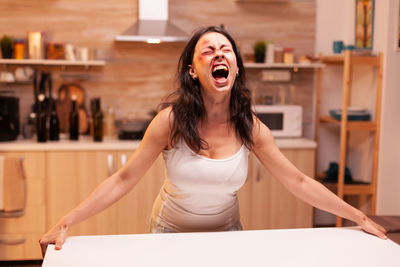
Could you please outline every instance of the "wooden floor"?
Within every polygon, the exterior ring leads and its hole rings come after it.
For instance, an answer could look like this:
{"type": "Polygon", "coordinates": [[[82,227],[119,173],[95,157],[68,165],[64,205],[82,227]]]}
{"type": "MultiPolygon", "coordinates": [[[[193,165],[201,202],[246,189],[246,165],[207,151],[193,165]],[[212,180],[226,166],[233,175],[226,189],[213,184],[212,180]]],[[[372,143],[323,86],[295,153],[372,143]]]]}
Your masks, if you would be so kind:
{"type": "Polygon", "coordinates": [[[38,267],[42,265],[42,261],[0,261],[0,265],[1,267],[5,266],[10,267],[38,267]]]}

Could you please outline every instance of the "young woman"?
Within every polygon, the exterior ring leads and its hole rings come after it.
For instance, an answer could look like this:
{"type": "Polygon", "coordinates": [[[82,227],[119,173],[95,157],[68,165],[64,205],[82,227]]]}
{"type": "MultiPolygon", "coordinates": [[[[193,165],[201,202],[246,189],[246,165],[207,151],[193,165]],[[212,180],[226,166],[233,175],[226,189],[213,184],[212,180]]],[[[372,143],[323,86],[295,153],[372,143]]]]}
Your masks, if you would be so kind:
{"type": "Polygon", "coordinates": [[[241,230],[237,192],[247,179],[248,157],[251,150],[271,174],[296,196],[309,204],[355,222],[364,230],[381,238],[386,238],[385,229],[371,220],[360,211],[349,205],[335,195],[318,182],[302,173],[284,157],[278,148],[270,131],[252,112],[250,94],[245,85],[245,72],[239,51],[232,37],[224,30],[218,27],[207,27],[195,32],[181,55],[178,68],[180,87],[174,94],[175,98],[162,109],[150,124],[140,145],[126,165],[99,185],[95,191],[77,207],[64,216],[58,223],[41,238],[40,243],[44,254],[48,244],[55,243],[55,248],[60,250],[66,238],[69,227],[105,209],[118,200],[133,188],[158,156],[162,152],[166,163],[167,176],[153,207],[151,222],[151,232],[161,232],[214,231],[241,230]]]}

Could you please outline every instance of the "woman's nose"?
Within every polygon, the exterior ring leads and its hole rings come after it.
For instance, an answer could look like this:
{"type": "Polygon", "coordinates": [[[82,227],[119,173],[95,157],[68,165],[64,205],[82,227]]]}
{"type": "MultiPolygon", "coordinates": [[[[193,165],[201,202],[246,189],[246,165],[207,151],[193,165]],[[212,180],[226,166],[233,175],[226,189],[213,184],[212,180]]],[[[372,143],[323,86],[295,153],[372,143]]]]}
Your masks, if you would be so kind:
{"type": "Polygon", "coordinates": [[[219,58],[224,58],[224,54],[222,50],[216,50],[215,54],[217,55],[215,56],[217,60],[219,58]]]}

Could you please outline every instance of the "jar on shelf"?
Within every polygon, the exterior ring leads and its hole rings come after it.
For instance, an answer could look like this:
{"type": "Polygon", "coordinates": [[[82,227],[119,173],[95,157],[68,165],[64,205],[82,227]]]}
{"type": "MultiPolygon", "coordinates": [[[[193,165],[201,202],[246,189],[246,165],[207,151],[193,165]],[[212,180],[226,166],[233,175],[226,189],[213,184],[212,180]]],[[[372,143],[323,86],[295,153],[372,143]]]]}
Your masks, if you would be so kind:
{"type": "Polygon", "coordinates": [[[14,39],[14,58],[17,59],[24,59],[25,55],[25,40],[21,38],[18,38],[14,39]]]}
{"type": "Polygon", "coordinates": [[[284,48],[283,54],[284,60],[283,60],[285,64],[293,64],[294,62],[294,49],[292,48],[284,48]]]}
{"type": "Polygon", "coordinates": [[[274,59],[275,63],[283,63],[283,48],[281,47],[275,47],[274,52],[274,59]]]}

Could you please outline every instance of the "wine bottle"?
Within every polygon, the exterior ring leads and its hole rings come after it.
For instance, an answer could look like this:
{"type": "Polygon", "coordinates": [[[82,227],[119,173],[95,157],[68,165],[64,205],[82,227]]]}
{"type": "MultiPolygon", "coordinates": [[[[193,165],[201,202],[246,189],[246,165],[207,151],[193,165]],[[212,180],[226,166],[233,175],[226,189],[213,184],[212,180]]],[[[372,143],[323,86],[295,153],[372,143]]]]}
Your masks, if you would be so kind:
{"type": "Polygon", "coordinates": [[[51,141],[55,141],[59,140],[59,121],[56,110],[56,104],[53,98],[51,105],[51,108],[49,126],[49,138],[51,141]]]}
{"type": "Polygon", "coordinates": [[[93,121],[93,130],[94,134],[93,137],[95,142],[101,142],[103,138],[103,115],[101,111],[100,98],[96,98],[94,101],[93,114],[92,113],[93,121]]]}
{"type": "Polygon", "coordinates": [[[46,142],[47,140],[47,131],[46,127],[47,115],[47,111],[45,110],[44,103],[45,98],[44,94],[39,94],[38,97],[38,108],[36,116],[37,137],[37,142],[46,142]]]}
{"type": "Polygon", "coordinates": [[[72,98],[72,109],[69,115],[69,124],[70,136],[70,140],[78,140],[79,138],[79,114],[77,110],[76,103],[76,95],[73,95],[72,98]]]}

